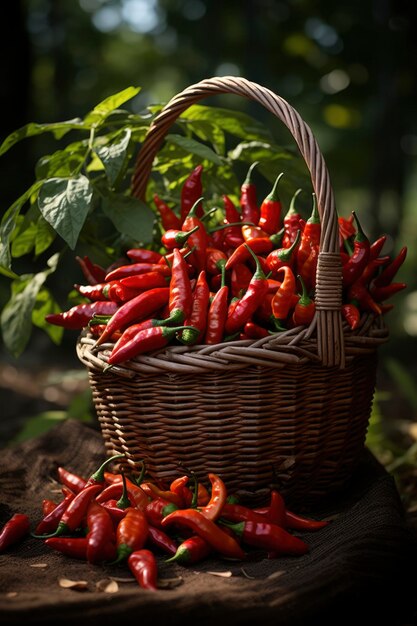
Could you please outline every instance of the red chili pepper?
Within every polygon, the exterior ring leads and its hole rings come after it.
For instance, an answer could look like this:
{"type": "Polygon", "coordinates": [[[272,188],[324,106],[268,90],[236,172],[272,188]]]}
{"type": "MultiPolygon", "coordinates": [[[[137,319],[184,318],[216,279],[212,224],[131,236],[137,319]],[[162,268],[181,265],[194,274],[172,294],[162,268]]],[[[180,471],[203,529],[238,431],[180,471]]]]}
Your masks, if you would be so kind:
{"type": "Polygon", "coordinates": [[[145,290],[152,289],[158,287],[163,287],[167,286],[167,278],[161,272],[157,271],[154,271],[145,273],[124,278],[118,280],[114,284],[131,289],[138,290],[145,290]]]}
{"type": "Polygon", "coordinates": [[[159,488],[158,486],[151,482],[142,483],[141,487],[148,493],[148,495],[154,499],[159,498],[165,500],[174,504],[179,508],[183,505],[182,498],[176,493],[169,490],[164,490],[159,488]]]}
{"type": "Polygon", "coordinates": [[[76,256],[76,260],[80,266],[84,276],[90,285],[93,285],[101,282],[104,280],[106,272],[102,267],[92,262],[87,255],[83,258],[76,256]]]}
{"type": "Polygon", "coordinates": [[[144,512],[135,508],[128,508],[125,515],[118,525],[116,531],[116,540],[117,556],[116,563],[122,561],[135,551],[142,549],[146,542],[148,537],[148,533],[149,525],[144,512]]]}
{"type": "Polygon", "coordinates": [[[268,330],[252,321],[248,321],[244,327],[244,332],[247,337],[253,339],[257,339],[269,336],[270,334],[268,330]]]}
{"type": "MultiPolygon", "coordinates": [[[[139,509],[144,510],[149,502],[149,498],[142,488],[131,481],[127,478],[125,478],[127,494],[132,505],[139,509]]],[[[109,499],[122,497],[123,491],[123,478],[121,474],[119,479],[104,489],[100,495],[96,499],[97,502],[102,503],[109,499]]]]}
{"type": "Polygon", "coordinates": [[[286,528],[303,531],[312,531],[319,530],[327,526],[330,522],[326,520],[314,520],[303,517],[296,514],[290,511],[286,510],[285,513],[285,524],[286,528]]]}
{"type": "Polygon", "coordinates": [[[243,506],[239,504],[225,503],[222,510],[221,515],[221,519],[233,522],[252,521],[265,522],[265,518],[260,514],[253,510],[247,507],[243,506]]]}
{"type": "Polygon", "coordinates": [[[119,337],[116,341],[113,349],[115,353],[124,345],[133,339],[133,338],[139,331],[165,324],[164,320],[154,318],[150,318],[139,323],[129,326],[122,332],[121,332],[119,337]]]}
{"type": "Polygon", "coordinates": [[[153,196],[153,199],[160,216],[162,226],[165,230],[174,229],[181,230],[181,221],[174,211],[155,193],[153,196]]]}
{"type": "Polygon", "coordinates": [[[158,589],[157,584],[157,562],[153,553],[147,549],[142,549],[136,550],[128,556],[128,566],[130,570],[135,577],[138,583],[141,588],[154,591],[158,589]]]}
{"type": "Polygon", "coordinates": [[[185,319],[185,325],[192,327],[197,330],[185,329],[179,337],[180,341],[187,345],[193,345],[201,342],[205,332],[208,313],[210,291],[206,278],[206,273],[203,269],[199,274],[192,298],[192,307],[190,315],[185,319]]]}
{"type": "Polygon", "coordinates": [[[397,293],[407,287],[407,283],[401,283],[397,282],[381,287],[377,287],[373,284],[370,288],[370,292],[373,298],[378,302],[382,302],[390,298],[397,293]]]}
{"type": "Polygon", "coordinates": [[[91,301],[104,300],[107,296],[104,295],[103,291],[105,287],[113,283],[109,283],[103,282],[105,283],[98,283],[94,285],[86,285],[74,284],[74,289],[78,291],[81,295],[87,298],[91,301]]]}
{"type": "Polygon", "coordinates": [[[243,243],[238,246],[227,260],[226,266],[226,270],[228,270],[251,259],[252,257],[250,250],[251,250],[256,254],[267,254],[272,251],[273,245],[269,238],[261,237],[259,238],[255,238],[243,243]]]}
{"type": "Polygon", "coordinates": [[[288,248],[294,241],[298,230],[300,230],[300,222],[301,216],[295,208],[295,201],[302,189],[297,189],[293,196],[291,200],[289,209],[283,220],[284,226],[284,233],[282,243],[283,248],[288,248]]]}
{"type": "Polygon", "coordinates": [[[230,335],[243,328],[246,322],[250,320],[252,315],[259,306],[262,300],[267,293],[268,289],[268,282],[262,269],[258,258],[248,247],[256,263],[256,269],[246,292],[238,302],[232,313],[227,318],[225,326],[225,332],[230,335]]]}
{"type": "Polygon", "coordinates": [[[301,268],[308,258],[312,247],[319,247],[320,241],[321,228],[320,219],[318,211],[316,195],[313,192],[313,207],[312,212],[304,227],[297,253],[297,267],[301,268]]]}
{"type": "MultiPolygon", "coordinates": [[[[202,183],[201,178],[203,167],[201,164],[196,166],[189,176],[188,176],[183,185],[181,191],[181,224],[183,223],[191,208],[202,195],[202,183]]],[[[203,209],[201,204],[197,210],[197,216],[200,217],[203,215],[203,209]]]]}
{"type": "Polygon", "coordinates": [[[252,174],[254,169],[258,164],[258,162],[254,162],[249,169],[245,180],[240,189],[240,201],[242,221],[251,222],[255,225],[258,224],[260,217],[260,211],[257,205],[256,192],[256,187],[252,181],[252,174]]]}
{"type": "Polygon", "coordinates": [[[383,256],[368,263],[360,276],[350,286],[347,293],[348,301],[358,306],[359,309],[372,312],[379,316],[382,311],[380,306],[373,298],[369,291],[369,285],[378,267],[385,262],[383,256]]]}
{"type": "Polygon", "coordinates": [[[302,231],[298,230],[295,238],[292,244],[287,248],[281,248],[273,250],[266,258],[266,264],[268,269],[272,274],[275,278],[279,269],[284,266],[291,266],[295,260],[297,253],[297,249],[300,239],[302,231]]]}
{"type": "Polygon", "coordinates": [[[338,218],[339,230],[339,239],[340,247],[343,248],[345,240],[349,240],[356,234],[356,230],[353,221],[354,221],[353,214],[348,218],[340,217],[338,218]]]}
{"type": "Polygon", "coordinates": [[[293,322],[296,326],[301,325],[309,325],[313,319],[315,312],[315,302],[309,296],[304,282],[301,276],[299,274],[298,279],[302,287],[302,293],[294,309],[292,318],[293,322]]]}
{"type": "Polygon", "coordinates": [[[145,514],[150,524],[157,528],[161,528],[161,523],[162,519],[171,513],[179,508],[174,502],[164,499],[166,498],[158,497],[153,500],[146,505],[145,514]]]}
{"type": "Polygon", "coordinates": [[[3,526],[0,532],[0,553],[5,551],[9,547],[20,541],[28,535],[30,530],[30,522],[29,517],[25,514],[15,513],[3,526]]]}
{"type": "Polygon", "coordinates": [[[137,296],[117,309],[112,317],[107,324],[106,329],[96,342],[96,345],[99,345],[110,338],[114,332],[126,327],[133,322],[138,322],[146,318],[163,307],[168,302],[170,290],[170,287],[159,287],[147,291],[137,296]]]}
{"type": "Polygon", "coordinates": [[[177,543],[162,530],[151,525],[149,525],[148,532],[148,539],[153,545],[162,550],[162,551],[171,555],[175,555],[177,548],[177,543]]]}
{"type": "Polygon", "coordinates": [[[60,520],[63,514],[72,500],[74,499],[76,494],[69,492],[61,502],[49,513],[40,521],[35,530],[35,533],[40,536],[49,534],[54,532],[57,528],[60,520]]]}
{"type": "Polygon", "coordinates": [[[356,329],[359,324],[360,320],[360,314],[359,310],[355,304],[351,303],[347,303],[341,306],[342,315],[352,330],[356,329]]]}
{"type": "Polygon", "coordinates": [[[116,526],[120,521],[126,514],[126,509],[117,506],[117,502],[114,498],[102,503],[102,506],[108,510],[113,522],[116,526]]]}
{"type": "Polygon", "coordinates": [[[100,466],[87,480],[84,488],[93,485],[97,485],[104,486],[105,482],[105,472],[109,465],[117,459],[122,458],[126,456],[123,452],[119,454],[113,455],[105,460],[100,466]]]}
{"type": "Polygon", "coordinates": [[[305,282],[307,290],[310,290],[314,288],[316,284],[316,277],[317,267],[319,252],[319,246],[311,246],[310,253],[308,258],[303,265],[299,269],[299,274],[305,282]]]}
{"type": "Polygon", "coordinates": [[[256,521],[250,520],[231,524],[227,524],[238,536],[242,541],[248,545],[274,551],[283,554],[291,554],[302,555],[307,553],[309,549],[307,544],[301,539],[291,534],[278,525],[263,521],[256,521]]]}
{"type": "Polygon", "coordinates": [[[407,247],[403,247],[398,254],[382,272],[374,279],[373,283],[374,287],[384,287],[389,285],[392,281],[396,275],[398,271],[404,262],[407,255],[407,247]]]}
{"type": "Polygon", "coordinates": [[[163,257],[156,263],[145,263],[143,262],[130,264],[121,266],[111,271],[106,277],[106,282],[110,282],[151,272],[158,272],[167,277],[171,277],[171,270],[166,263],[164,257],[163,257]]]}
{"type": "Polygon", "coordinates": [[[224,241],[226,245],[234,249],[244,242],[240,224],[241,219],[241,215],[231,200],[227,195],[222,195],[225,209],[225,217],[224,224],[235,224],[234,226],[230,226],[223,231],[224,235],[224,241]]]}
{"type": "Polygon", "coordinates": [[[202,198],[198,198],[191,208],[184,220],[182,226],[182,230],[190,233],[188,240],[188,245],[193,251],[190,255],[190,262],[199,272],[206,268],[206,253],[208,245],[208,236],[204,224],[197,215],[198,206],[201,206],[201,202],[202,198]]]}
{"type": "Polygon", "coordinates": [[[131,340],[126,342],[118,351],[114,347],[107,361],[109,365],[115,365],[132,359],[141,354],[153,351],[161,348],[167,346],[174,336],[182,330],[189,329],[193,331],[198,330],[190,326],[180,326],[174,327],[157,326],[138,331],[131,340]]]}
{"type": "Polygon", "coordinates": [[[378,257],[386,241],[387,237],[386,235],[383,235],[372,243],[370,247],[369,261],[373,260],[378,257]]]}
{"type": "MultiPolygon", "coordinates": [[[[172,250],[175,248],[179,248],[185,245],[187,241],[201,226],[197,225],[188,231],[172,229],[165,231],[161,238],[161,242],[164,247],[168,250],[172,250]]],[[[192,245],[190,242],[190,248],[192,245]]]]}
{"type": "Polygon", "coordinates": [[[260,217],[258,225],[260,227],[269,234],[274,234],[278,231],[280,223],[282,207],[282,204],[277,191],[278,185],[284,173],[281,173],[277,178],[269,195],[264,200],[261,205],[260,212],[260,217]]]}
{"type": "Polygon", "coordinates": [[[211,498],[207,505],[200,509],[200,512],[207,518],[213,521],[217,520],[221,513],[227,497],[227,491],[226,486],[221,478],[217,474],[209,473],[208,477],[211,483],[211,498]]]}
{"type": "Polygon", "coordinates": [[[246,223],[241,226],[244,241],[247,243],[253,240],[253,239],[257,239],[261,238],[270,241],[269,251],[273,248],[273,244],[269,237],[267,233],[258,226],[246,223]]]}
{"type": "Polygon", "coordinates": [[[96,301],[85,304],[79,304],[72,307],[68,310],[64,312],[46,315],[45,320],[49,323],[64,327],[64,328],[72,330],[80,330],[87,326],[89,321],[93,318],[94,315],[112,315],[118,310],[118,306],[115,302],[107,301],[96,301]]]}
{"type": "Polygon", "coordinates": [[[87,525],[88,529],[87,540],[87,549],[86,554],[88,562],[94,564],[101,563],[106,560],[106,556],[108,553],[107,544],[115,544],[115,536],[112,518],[108,510],[93,500],[89,505],[87,512],[87,525]]]}
{"type": "Polygon", "coordinates": [[[87,481],[83,478],[64,468],[60,466],[57,470],[59,482],[66,486],[70,489],[75,493],[77,493],[83,489],[86,485],[87,481]]]}
{"type": "Polygon", "coordinates": [[[368,262],[370,253],[370,243],[363,231],[357,217],[355,212],[352,212],[357,225],[358,231],[355,236],[354,243],[354,250],[349,260],[342,266],[343,286],[347,287],[351,285],[360,277],[368,262]]]}
{"type": "Polygon", "coordinates": [[[211,547],[217,552],[229,558],[243,559],[245,555],[242,549],[236,540],[225,532],[211,520],[207,519],[202,513],[195,509],[184,509],[175,511],[162,520],[162,527],[168,526],[174,523],[189,528],[208,542],[211,547]]]}
{"type": "Polygon", "coordinates": [[[170,316],[166,323],[181,324],[190,315],[192,306],[192,290],[186,262],[178,249],[174,249],[173,253],[172,274],[169,290],[169,308],[170,316]]]}
{"type": "MultiPolygon", "coordinates": [[[[87,559],[87,537],[53,537],[45,540],[45,544],[52,549],[72,558],[83,560],[87,559]]],[[[114,549],[111,557],[113,559],[114,549]]]]}
{"type": "Polygon", "coordinates": [[[130,259],[136,263],[147,263],[156,264],[160,260],[162,256],[160,252],[152,250],[145,248],[132,248],[126,251],[126,256],[130,259]]]}
{"type": "Polygon", "coordinates": [[[204,539],[198,535],[193,535],[182,542],[178,547],[173,557],[165,561],[168,562],[178,562],[184,565],[189,565],[198,563],[205,559],[212,551],[210,544],[204,539]]]}
{"type": "Polygon", "coordinates": [[[50,513],[56,508],[57,504],[57,503],[49,499],[43,499],[42,504],[42,513],[44,517],[46,516],[50,513]]]}
{"type": "Polygon", "coordinates": [[[277,273],[284,272],[284,279],[281,285],[277,291],[273,296],[271,302],[272,313],[274,318],[280,327],[280,322],[286,319],[291,309],[296,286],[295,276],[289,266],[282,266],[277,273]]]}
{"type": "Polygon", "coordinates": [[[204,337],[203,343],[207,345],[214,345],[222,342],[224,334],[224,330],[228,312],[228,297],[229,289],[227,285],[223,285],[215,294],[209,306],[207,318],[206,331],[204,337]]]}
{"type": "MultiPolygon", "coordinates": [[[[193,494],[187,485],[189,481],[189,475],[184,475],[173,480],[170,485],[169,488],[170,491],[178,495],[181,499],[183,503],[189,505],[192,499],[193,494]]],[[[183,509],[183,506],[179,507],[183,509]]]]}
{"type": "Polygon", "coordinates": [[[212,247],[207,247],[206,264],[206,270],[209,274],[214,275],[221,273],[222,266],[226,264],[228,260],[226,253],[222,250],[217,249],[212,247]]]}
{"type": "Polygon", "coordinates": [[[237,263],[232,269],[230,280],[231,293],[232,297],[241,298],[246,291],[249,285],[252,278],[253,274],[247,265],[243,263],[237,263]]]}

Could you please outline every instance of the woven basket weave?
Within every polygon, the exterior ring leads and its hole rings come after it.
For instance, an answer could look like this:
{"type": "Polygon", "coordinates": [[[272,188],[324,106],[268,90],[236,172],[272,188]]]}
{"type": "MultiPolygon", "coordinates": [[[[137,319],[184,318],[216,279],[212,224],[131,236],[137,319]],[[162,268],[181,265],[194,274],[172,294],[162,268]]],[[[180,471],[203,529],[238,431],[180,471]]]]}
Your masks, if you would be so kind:
{"type": "Polygon", "coordinates": [[[348,481],[363,450],[374,395],[378,345],[387,340],[388,334],[381,317],[364,314],[358,329],[353,332],[341,319],[342,279],[337,215],[327,167],[311,130],[287,102],[266,88],[237,76],[207,79],[189,87],[172,99],[155,119],[138,155],[132,186],[134,196],[144,198],[154,159],[170,127],[181,113],[200,99],[219,93],[235,94],[257,101],[285,124],[292,134],[310,172],[313,189],[316,193],[322,229],[316,279],[316,315],[309,327],[298,327],[255,341],[237,341],[208,346],[173,346],[141,356],[103,373],[113,344],[104,344],[94,351],[95,339],[84,331],[77,342],[77,355],[88,368],[95,407],[108,453],[124,452],[130,471],[137,472],[142,459],[155,480],[167,481],[184,473],[184,468],[194,471],[205,483],[209,471],[219,473],[230,491],[241,494],[246,501],[259,502],[268,492],[269,486],[278,480],[283,494],[291,501],[313,502],[342,488],[348,481]]]}

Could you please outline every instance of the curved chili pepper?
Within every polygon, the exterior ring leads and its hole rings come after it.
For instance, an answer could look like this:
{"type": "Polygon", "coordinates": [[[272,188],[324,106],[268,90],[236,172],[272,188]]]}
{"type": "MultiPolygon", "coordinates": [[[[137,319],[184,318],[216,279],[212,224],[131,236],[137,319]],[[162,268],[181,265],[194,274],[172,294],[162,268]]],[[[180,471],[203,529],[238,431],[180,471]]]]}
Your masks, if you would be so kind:
{"type": "Polygon", "coordinates": [[[374,299],[379,302],[382,302],[388,299],[400,291],[407,287],[407,283],[401,283],[397,282],[381,287],[377,287],[371,283],[370,292],[374,299]]]}
{"type": "Polygon", "coordinates": [[[188,474],[175,479],[170,483],[169,490],[174,493],[175,493],[181,498],[183,503],[187,503],[191,502],[192,497],[192,493],[188,486],[189,478],[188,474]]]}
{"type": "Polygon", "coordinates": [[[184,322],[186,326],[192,327],[197,330],[186,329],[180,334],[179,338],[181,342],[187,345],[192,345],[201,342],[205,332],[208,312],[210,292],[206,277],[206,273],[203,269],[199,275],[193,292],[191,313],[184,322]]]}
{"type": "Polygon", "coordinates": [[[166,230],[172,229],[181,230],[181,220],[171,208],[155,193],[153,196],[154,203],[158,211],[161,221],[162,227],[166,230]]]}
{"type": "MultiPolygon", "coordinates": [[[[188,231],[172,229],[165,231],[161,238],[161,242],[164,247],[168,250],[172,250],[183,246],[191,236],[193,234],[201,227],[197,223],[197,225],[188,231]]],[[[190,246],[192,245],[190,242],[190,246]]]]}
{"type": "MultiPolygon", "coordinates": [[[[202,182],[201,178],[203,167],[201,164],[197,165],[185,181],[181,189],[181,223],[182,225],[190,210],[195,203],[202,195],[202,182]]],[[[203,214],[203,209],[201,203],[196,210],[197,217],[201,217],[203,214]]]]}
{"type": "Polygon", "coordinates": [[[202,198],[198,198],[193,205],[184,220],[182,226],[182,230],[190,233],[188,240],[189,247],[194,249],[190,257],[190,263],[199,271],[205,270],[206,260],[206,253],[208,245],[208,238],[204,223],[201,221],[197,215],[197,210],[201,203],[202,198]]]}
{"type": "Polygon", "coordinates": [[[272,251],[273,245],[269,238],[262,237],[258,238],[255,238],[238,246],[227,260],[226,266],[226,270],[228,270],[239,264],[241,264],[252,258],[251,252],[248,250],[250,249],[256,254],[267,254],[272,251]]]}
{"type": "Polygon", "coordinates": [[[208,519],[196,509],[184,509],[175,511],[162,520],[162,527],[168,526],[174,523],[189,528],[201,537],[206,540],[213,549],[224,556],[242,560],[245,556],[242,549],[234,538],[226,533],[213,521],[208,519]]]}
{"type": "Polygon", "coordinates": [[[148,520],[153,526],[157,528],[161,528],[161,523],[162,519],[171,513],[179,508],[174,502],[165,499],[161,497],[158,497],[148,503],[145,510],[145,514],[148,520]]]}
{"type": "Polygon", "coordinates": [[[370,246],[370,248],[369,261],[373,260],[378,257],[386,241],[387,237],[386,235],[383,235],[373,242],[370,246]]]}
{"type": "Polygon", "coordinates": [[[126,251],[126,256],[130,259],[136,263],[145,263],[156,264],[160,260],[162,256],[160,252],[152,250],[145,248],[132,248],[126,251]]]}
{"type": "Polygon", "coordinates": [[[113,315],[118,309],[117,303],[110,301],[95,301],[88,303],[75,305],[68,310],[60,313],[48,314],[45,316],[45,320],[49,323],[63,327],[72,330],[80,330],[87,326],[94,315],[113,315]]]}
{"type": "Polygon", "coordinates": [[[154,591],[158,589],[157,584],[157,562],[153,553],[147,549],[134,550],[135,551],[129,555],[127,562],[130,570],[135,577],[138,583],[141,588],[154,591]]]}
{"type": "MultiPolygon", "coordinates": [[[[143,330],[164,324],[164,320],[153,318],[148,319],[133,325],[127,327],[124,331],[119,333],[119,337],[117,338],[113,349],[116,352],[124,345],[130,341],[139,331],[143,330]]],[[[113,334],[112,340],[114,336],[113,334]]]]}
{"type": "Polygon", "coordinates": [[[55,531],[64,512],[68,506],[71,501],[75,498],[75,493],[70,492],[65,495],[64,499],[49,513],[41,520],[35,529],[35,533],[40,536],[46,535],[51,533],[55,531]]]}
{"type": "Polygon", "coordinates": [[[396,275],[398,271],[404,262],[406,258],[407,254],[407,247],[403,247],[398,254],[380,274],[374,279],[373,283],[374,287],[384,287],[389,285],[396,275]]]}
{"type": "Polygon", "coordinates": [[[112,336],[113,333],[128,326],[133,322],[138,322],[149,316],[163,307],[169,301],[170,287],[158,287],[142,293],[120,307],[116,311],[112,316],[108,323],[104,332],[98,339],[95,345],[97,346],[103,343],[112,336]]]}
{"type": "Polygon", "coordinates": [[[223,523],[233,530],[242,541],[248,545],[277,552],[280,554],[291,554],[302,555],[307,553],[309,549],[308,545],[301,539],[291,534],[278,525],[263,521],[248,520],[233,524],[223,523]]]}
{"type": "Polygon", "coordinates": [[[86,556],[89,563],[96,564],[105,561],[108,554],[107,543],[115,543],[115,536],[112,518],[108,510],[93,500],[90,503],[87,510],[87,527],[88,527],[86,556]]]}
{"type": "Polygon", "coordinates": [[[104,281],[105,276],[106,272],[100,265],[93,263],[87,255],[82,258],[76,255],[76,260],[80,266],[84,276],[90,285],[93,285],[104,281]]]}
{"type": "Polygon", "coordinates": [[[301,325],[309,325],[313,319],[315,312],[315,301],[309,297],[305,284],[301,276],[298,274],[298,280],[300,281],[302,288],[302,293],[294,309],[292,318],[293,322],[296,326],[301,325]]]}
{"type": "MultiPolygon", "coordinates": [[[[149,499],[147,495],[141,487],[135,484],[127,478],[125,478],[128,497],[131,505],[143,510],[145,509],[149,501],[149,499]]],[[[117,498],[121,498],[123,493],[123,480],[121,475],[119,481],[113,483],[107,487],[97,496],[96,501],[100,503],[100,504],[105,502],[109,499],[117,498]]]]}
{"type": "Polygon", "coordinates": [[[281,321],[285,320],[291,309],[296,286],[295,276],[289,266],[283,266],[278,271],[278,273],[284,272],[284,279],[276,293],[273,296],[271,302],[271,306],[273,317],[277,322],[279,327],[281,321]]]}
{"type": "Polygon", "coordinates": [[[111,271],[106,277],[106,282],[110,282],[151,272],[159,272],[164,276],[171,277],[171,269],[166,263],[164,257],[163,257],[156,263],[147,263],[143,262],[130,264],[121,266],[111,271]]]}
{"type": "Polygon", "coordinates": [[[222,266],[226,264],[228,260],[226,253],[222,250],[216,249],[217,248],[207,247],[206,264],[206,270],[209,274],[216,275],[220,273],[222,266]]]}
{"type": "Polygon", "coordinates": [[[295,207],[295,203],[297,196],[301,193],[302,189],[297,189],[293,196],[291,200],[289,209],[285,216],[283,221],[284,225],[284,233],[282,243],[283,248],[287,248],[293,243],[296,236],[298,230],[300,230],[300,225],[299,221],[301,218],[301,216],[295,207]]]}
{"type": "Polygon", "coordinates": [[[219,517],[225,504],[227,496],[227,489],[222,479],[217,474],[209,473],[208,476],[212,486],[211,491],[211,497],[207,505],[200,509],[200,512],[207,518],[214,521],[219,517]]]}
{"type": "Polygon", "coordinates": [[[296,256],[297,266],[300,269],[308,259],[312,246],[319,247],[320,243],[321,226],[317,203],[316,194],[313,192],[313,207],[311,215],[307,221],[303,230],[296,256]]]}
{"type": "Polygon", "coordinates": [[[224,229],[224,241],[226,245],[234,249],[244,242],[240,224],[239,223],[242,218],[232,201],[227,195],[223,195],[222,198],[224,203],[225,213],[225,217],[224,222],[226,225],[235,224],[224,229]]]}
{"type": "Polygon", "coordinates": [[[117,525],[120,521],[126,514],[126,509],[118,507],[116,499],[111,499],[102,503],[102,505],[109,513],[112,519],[113,523],[117,525]]]}
{"type": "Polygon", "coordinates": [[[339,233],[339,239],[340,247],[343,248],[345,240],[349,240],[356,234],[356,230],[353,222],[354,218],[352,214],[348,218],[338,217],[339,233]]]}
{"type": "Polygon", "coordinates": [[[238,302],[232,313],[227,318],[225,326],[225,332],[230,335],[241,329],[250,318],[261,303],[268,290],[268,282],[262,269],[258,258],[248,246],[248,248],[256,263],[256,269],[246,292],[238,302]]]}
{"type": "Polygon", "coordinates": [[[256,192],[256,187],[252,181],[252,174],[254,169],[258,164],[260,162],[254,162],[249,168],[247,175],[240,189],[240,197],[241,215],[242,221],[251,222],[255,225],[258,224],[260,217],[260,211],[257,205],[256,192]]]}
{"type": "Polygon", "coordinates": [[[183,505],[182,497],[176,493],[169,490],[161,490],[158,486],[151,482],[142,483],[141,487],[145,490],[151,498],[155,499],[159,498],[165,500],[174,504],[179,508],[183,505]]]}
{"type": "Polygon", "coordinates": [[[280,268],[286,265],[292,265],[294,260],[296,259],[297,252],[297,248],[300,240],[301,235],[301,231],[297,229],[297,233],[293,242],[288,248],[281,248],[273,250],[268,255],[266,259],[266,263],[268,270],[273,273],[271,274],[275,277],[277,273],[280,268]]]}
{"type": "Polygon", "coordinates": [[[193,535],[182,542],[178,547],[174,555],[165,561],[168,562],[178,562],[184,565],[189,565],[198,563],[205,559],[212,551],[210,544],[204,539],[198,535],[193,535]]]}
{"type": "Polygon", "coordinates": [[[141,354],[159,349],[168,345],[175,335],[181,331],[186,329],[197,332],[196,328],[186,325],[174,327],[156,326],[142,330],[136,333],[132,339],[128,341],[117,351],[114,347],[107,360],[108,365],[115,365],[132,359],[141,354]]]}
{"type": "Polygon", "coordinates": [[[356,305],[352,303],[347,303],[341,306],[342,315],[352,330],[356,329],[359,324],[360,320],[360,312],[356,305]]]}
{"type": "Polygon", "coordinates": [[[85,487],[89,487],[91,485],[99,485],[104,486],[105,482],[105,472],[108,467],[110,463],[114,462],[116,459],[123,458],[126,456],[123,452],[112,456],[105,460],[95,472],[90,476],[86,482],[85,487]]]}
{"type": "Polygon", "coordinates": [[[148,537],[148,533],[149,525],[144,512],[135,508],[128,508],[125,515],[118,525],[116,531],[116,540],[117,556],[116,560],[113,564],[122,561],[135,551],[143,548],[148,537]]]}
{"type": "Polygon", "coordinates": [[[343,286],[347,287],[351,285],[360,277],[368,262],[370,253],[370,243],[363,231],[355,212],[352,212],[358,229],[358,231],[355,236],[354,243],[354,249],[350,258],[342,267],[343,286]]]}
{"type": "Polygon", "coordinates": [[[3,526],[0,532],[0,552],[4,552],[9,547],[20,541],[28,535],[30,530],[30,522],[29,517],[25,514],[19,513],[15,513],[3,526]]]}
{"type": "Polygon", "coordinates": [[[273,246],[272,240],[270,240],[267,233],[258,226],[247,223],[243,223],[242,227],[242,232],[243,238],[246,243],[255,239],[261,238],[270,241],[270,251],[273,246]]]}
{"type": "Polygon", "coordinates": [[[59,482],[64,485],[71,489],[74,493],[78,493],[80,491],[86,486],[87,480],[68,470],[61,466],[57,470],[59,482]]]}
{"type": "Polygon", "coordinates": [[[388,256],[384,257],[380,257],[369,262],[363,270],[360,276],[349,286],[347,293],[348,301],[358,306],[361,310],[373,312],[377,315],[380,315],[382,311],[380,306],[374,299],[369,290],[369,285],[373,278],[378,268],[386,263],[389,258],[388,256]]]}
{"type": "Polygon", "coordinates": [[[175,555],[177,548],[177,543],[162,530],[151,525],[149,525],[148,530],[148,540],[155,546],[161,549],[162,551],[171,555],[175,555]]]}
{"type": "Polygon", "coordinates": [[[297,530],[306,531],[313,531],[322,529],[330,523],[328,520],[315,520],[303,517],[296,514],[290,511],[285,510],[285,524],[286,528],[297,530]]]}
{"type": "Polygon", "coordinates": [[[281,217],[282,205],[280,198],[277,191],[279,182],[284,174],[280,173],[275,182],[271,191],[262,202],[260,210],[260,217],[258,225],[260,227],[269,234],[274,234],[278,231],[281,217]]]}

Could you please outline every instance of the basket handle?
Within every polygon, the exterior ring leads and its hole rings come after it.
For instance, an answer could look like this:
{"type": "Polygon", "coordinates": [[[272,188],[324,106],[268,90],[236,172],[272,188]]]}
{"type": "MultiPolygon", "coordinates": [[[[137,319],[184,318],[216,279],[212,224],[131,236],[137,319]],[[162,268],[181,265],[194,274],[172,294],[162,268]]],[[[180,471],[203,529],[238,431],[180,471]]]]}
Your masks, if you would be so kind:
{"type": "Polygon", "coordinates": [[[140,199],[144,198],[154,159],[167,133],[178,117],[191,105],[208,96],[223,93],[239,95],[258,102],[284,123],[291,133],[305,161],[310,173],[312,184],[317,200],[322,229],[317,268],[315,297],[316,305],[316,315],[309,330],[317,327],[318,354],[323,365],[344,367],[345,362],[344,337],[342,329],[341,309],[342,301],[342,276],[339,240],[338,220],[334,200],[334,196],[326,164],[311,130],[292,106],[282,98],[266,88],[241,77],[211,77],[190,86],[172,98],[161,111],[152,123],[142,146],[138,154],[132,179],[132,194],[140,199]]]}

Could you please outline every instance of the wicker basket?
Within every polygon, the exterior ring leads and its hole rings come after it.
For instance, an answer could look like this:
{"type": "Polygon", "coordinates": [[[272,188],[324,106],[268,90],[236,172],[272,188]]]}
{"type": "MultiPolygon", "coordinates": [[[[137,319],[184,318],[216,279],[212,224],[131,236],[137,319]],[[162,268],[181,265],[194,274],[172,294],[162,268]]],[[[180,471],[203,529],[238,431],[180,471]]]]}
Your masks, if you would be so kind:
{"type": "Polygon", "coordinates": [[[142,459],[155,480],[165,482],[181,474],[185,466],[205,482],[209,471],[220,473],[230,492],[240,493],[247,501],[258,502],[265,497],[272,482],[278,480],[283,493],[292,502],[313,502],[342,488],[347,484],[363,450],[375,388],[377,346],[387,340],[388,334],[381,317],[365,314],[354,333],[341,319],[342,283],[337,220],[332,189],[324,160],[310,129],[287,102],[266,88],[237,77],[210,78],[189,87],[172,99],[154,121],[139,153],[132,183],[133,193],[140,198],[144,197],[154,158],[169,128],[187,107],[205,97],[217,93],[235,94],[258,101],[289,128],[309,169],[322,223],[322,232],[316,282],[316,316],[309,327],[298,327],[260,340],[229,342],[211,346],[174,346],[134,359],[103,374],[112,344],[103,344],[98,351],[92,350],[95,340],[87,333],[82,333],[77,344],[78,357],[88,368],[95,406],[108,453],[124,452],[130,471],[137,472],[142,459]]]}

